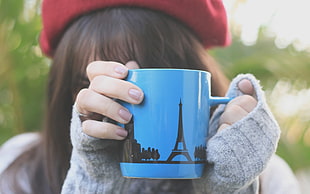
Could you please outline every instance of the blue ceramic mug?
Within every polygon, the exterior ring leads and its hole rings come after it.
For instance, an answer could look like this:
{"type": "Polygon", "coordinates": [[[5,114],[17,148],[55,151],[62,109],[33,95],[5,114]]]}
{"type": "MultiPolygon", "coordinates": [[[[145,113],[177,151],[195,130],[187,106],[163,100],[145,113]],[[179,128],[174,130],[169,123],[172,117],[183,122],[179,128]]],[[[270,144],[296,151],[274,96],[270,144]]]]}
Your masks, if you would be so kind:
{"type": "Polygon", "coordinates": [[[133,115],[132,120],[124,126],[128,132],[128,136],[124,143],[123,147],[122,160],[120,164],[121,170],[124,177],[137,178],[176,179],[192,179],[201,177],[206,159],[206,141],[208,134],[208,129],[210,114],[210,107],[218,104],[230,102],[230,98],[220,97],[210,97],[210,82],[211,74],[205,71],[180,69],[137,69],[133,70],[129,70],[126,80],[133,83],[141,88],[144,93],[144,99],[142,103],[138,105],[121,102],[133,115]]]}

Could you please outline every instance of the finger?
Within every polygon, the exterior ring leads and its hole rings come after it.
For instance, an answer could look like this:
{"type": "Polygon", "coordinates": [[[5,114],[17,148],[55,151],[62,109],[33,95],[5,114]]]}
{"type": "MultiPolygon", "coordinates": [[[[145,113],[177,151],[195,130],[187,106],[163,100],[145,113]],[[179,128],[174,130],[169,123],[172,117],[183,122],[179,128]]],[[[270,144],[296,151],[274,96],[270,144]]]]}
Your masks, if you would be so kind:
{"type": "Polygon", "coordinates": [[[126,63],[125,66],[129,69],[139,69],[140,68],[137,62],[134,61],[130,61],[126,63]]]}
{"type": "Polygon", "coordinates": [[[106,76],[100,75],[102,76],[96,76],[91,83],[89,87],[92,90],[109,97],[118,99],[134,104],[139,104],[143,99],[143,93],[141,89],[135,85],[129,82],[122,80],[106,76]]]}
{"type": "Polygon", "coordinates": [[[243,96],[239,96],[233,99],[227,104],[227,108],[229,108],[229,106],[234,105],[240,106],[243,109],[247,112],[249,113],[250,112],[255,108],[257,104],[257,100],[252,96],[248,95],[241,95],[243,96]]]}
{"type": "Polygon", "coordinates": [[[231,125],[245,117],[248,113],[248,112],[239,106],[237,105],[229,105],[231,106],[227,106],[225,110],[221,116],[219,121],[219,125],[225,124],[230,125],[231,125]]]}
{"type": "Polygon", "coordinates": [[[132,115],[129,111],[118,103],[111,99],[105,96],[99,94],[89,89],[84,89],[79,92],[79,93],[77,97],[76,104],[77,109],[80,113],[85,114],[93,113],[98,113],[114,120],[120,123],[127,123],[131,120],[132,115]]]}
{"type": "Polygon", "coordinates": [[[128,132],[124,129],[119,126],[115,125],[110,123],[97,121],[91,120],[87,120],[83,122],[82,125],[83,132],[90,136],[103,139],[107,139],[122,140],[127,136],[128,132]]]}
{"type": "Polygon", "coordinates": [[[218,131],[220,131],[230,126],[232,126],[226,123],[223,123],[223,125],[222,123],[218,129],[218,131]]]}
{"type": "Polygon", "coordinates": [[[241,92],[245,94],[252,95],[253,97],[254,93],[254,88],[251,82],[247,79],[245,79],[241,80],[238,84],[238,86],[241,92]]]}
{"type": "Polygon", "coordinates": [[[117,62],[111,61],[95,61],[93,62],[92,62],[88,65],[86,70],[89,80],[92,81],[96,76],[100,75],[104,75],[116,78],[122,79],[126,77],[128,72],[128,68],[122,64],[117,62]]]}

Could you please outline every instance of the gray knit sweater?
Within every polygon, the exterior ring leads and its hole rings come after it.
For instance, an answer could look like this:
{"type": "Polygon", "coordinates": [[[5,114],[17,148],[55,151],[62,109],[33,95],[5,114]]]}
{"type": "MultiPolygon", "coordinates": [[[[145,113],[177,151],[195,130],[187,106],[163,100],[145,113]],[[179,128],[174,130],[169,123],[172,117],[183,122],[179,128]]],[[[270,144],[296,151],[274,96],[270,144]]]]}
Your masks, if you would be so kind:
{"type": "Polygon", "coordinates": [[[232,97],[242,95],[237,86],[239,81],[243,79],[247,79],[251,81],[254,86],[256,96],[258,103],[254,110],[241,120],[235,123],[229,127],[217,132],[219,118],[226,105],[220,105],[214,113],[210,123],[210,138],[207,143],[207,164],[202,178],[193,180],[165,180],[133,179],[123,178],[121,174],[119,165],[120,159],[120,155],[121,141],[109,140],[104,140],[91,137],[82,132],[81,127],[81,122],[74,105],[73,110],[71,126],[71,138],[73,146],[71,161],[71,166],[68,172],[62,191],[63,194],[114,193],[120,194],[127,193],[187,193],[214,193],[218,194],[237,193],[258,193],[259,189],[259,183],[258,178],[275,152],[280,134],[280,130],[265,101],[264,93],[255,77],[249,74],[237,76],[231,83],[227,96],[232,97]]]}

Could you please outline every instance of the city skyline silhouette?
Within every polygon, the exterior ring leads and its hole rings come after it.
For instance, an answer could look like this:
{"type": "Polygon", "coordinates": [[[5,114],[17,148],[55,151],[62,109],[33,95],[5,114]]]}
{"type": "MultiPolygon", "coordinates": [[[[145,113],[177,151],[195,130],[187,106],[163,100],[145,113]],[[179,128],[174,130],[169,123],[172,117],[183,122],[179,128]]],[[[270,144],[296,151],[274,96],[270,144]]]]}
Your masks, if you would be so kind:
{"type": "Polygon", "coordinates": [[[163,159],[159,149],[150,147],[151,146],[142,147],[140,143],[135,139],[134,130],[134,115],[129,123],[125,125],[125,128],[128,132],[128,136],[124,142],[123,149],[123,154],[122,158],[123,162],[136,163],[166,163],[170,164],[181,163],[187,164],[198,163],[204,163],[206,156],[205,149],[205,145],[197,145],[191,153],[193,153],[195,160],[192,159],[187,148],[184,134],[183,123],[183,117],[182,100],[181,97],[179,103],[178,126],[178,130],[176,131],[177,135],[175,141],[174,147],[172,147],[171,152],[167,158],[168,159],[163,159]],[[176,157],[178,156],[185,156],[183,157],[176,157]],[[184,158],[181,160],[179,159],[184,158]]]}

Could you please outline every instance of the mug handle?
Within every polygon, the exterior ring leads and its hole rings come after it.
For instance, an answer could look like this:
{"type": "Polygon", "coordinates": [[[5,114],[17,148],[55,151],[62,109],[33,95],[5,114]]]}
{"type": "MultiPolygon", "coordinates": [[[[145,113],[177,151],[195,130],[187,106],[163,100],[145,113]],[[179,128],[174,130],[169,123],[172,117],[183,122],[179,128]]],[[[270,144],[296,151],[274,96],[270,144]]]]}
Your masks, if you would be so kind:
{"type": "Polygon", "coordinates": [[[210,97],[210,106],[214,106],[220,104],[226,104],[232,100],[234,98],[224,97],[210,97]]]}

